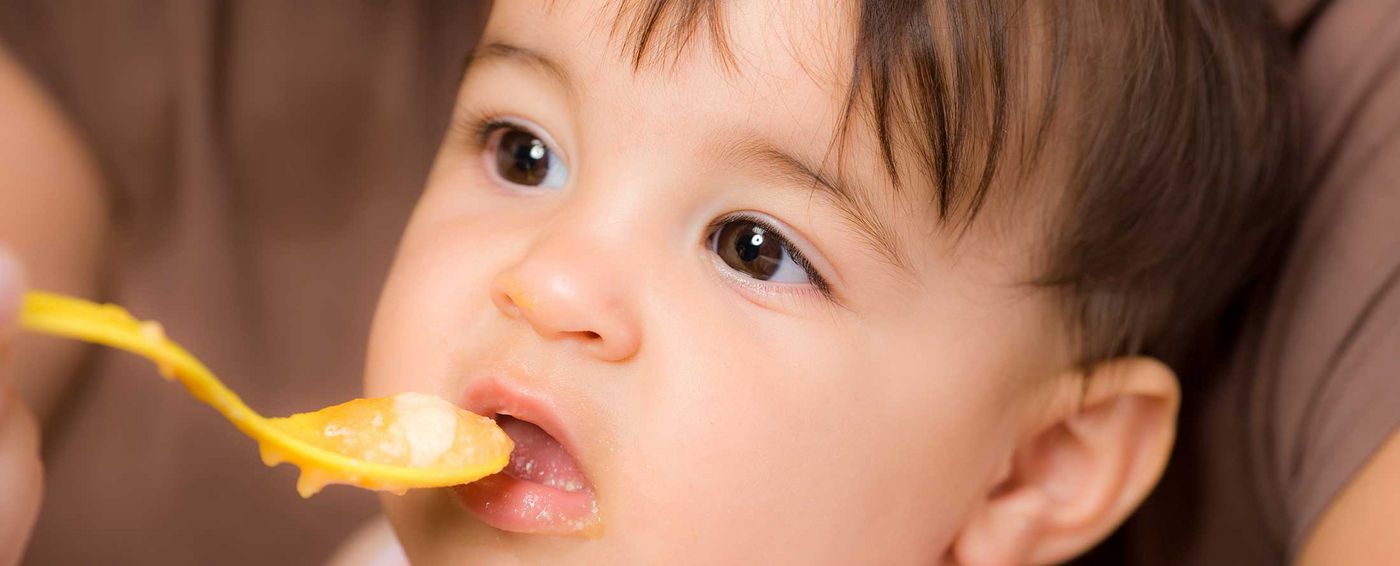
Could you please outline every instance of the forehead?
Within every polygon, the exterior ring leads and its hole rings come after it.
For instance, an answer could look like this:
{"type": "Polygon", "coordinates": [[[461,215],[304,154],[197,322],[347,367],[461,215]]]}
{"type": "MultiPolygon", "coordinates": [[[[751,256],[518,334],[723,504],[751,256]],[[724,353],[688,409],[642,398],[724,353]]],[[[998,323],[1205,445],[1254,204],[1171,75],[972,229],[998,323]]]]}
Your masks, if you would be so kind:
{"type": "Polygon", "coordinates": [[[483,42],[499,41],[519,43],[559,61],[585,78],[588,90],[606,90],[613,85],[640,86],[657,95],[684,93],[689,96],[712,94],[734,107],[753,101],[799,101],[805,104],[820,102],[832,112],[838,111],[850,76],[852,32],[847,10],[835,1],[694,2],[698,15],[681,8],[692,2],[654,2],[645,0],[515,0],[494,4],[483,42]]]}

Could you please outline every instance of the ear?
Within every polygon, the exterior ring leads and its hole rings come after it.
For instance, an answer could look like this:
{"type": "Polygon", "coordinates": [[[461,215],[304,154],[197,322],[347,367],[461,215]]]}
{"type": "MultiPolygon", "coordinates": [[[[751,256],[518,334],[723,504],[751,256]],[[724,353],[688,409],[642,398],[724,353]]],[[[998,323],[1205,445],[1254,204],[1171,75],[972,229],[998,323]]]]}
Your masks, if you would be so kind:
{"type": "Polygon", "coordinates": [[[1174,441],[1180,390],[1174,373],[1158,361],[1146,358],[1124,358],[1101,364],[1088,373],[1076,372],[1061,380],[1074,394],[1060,394],[1049,402],[1047,417],[1029,424],[1025,439],[1005,465],[1006,472],[971,516],[952,547],[952,558],[961,565],[1049,564],[1062,562],[1086,551],[1109,534],[1143,501],[1159,480],[1174,441]]]}

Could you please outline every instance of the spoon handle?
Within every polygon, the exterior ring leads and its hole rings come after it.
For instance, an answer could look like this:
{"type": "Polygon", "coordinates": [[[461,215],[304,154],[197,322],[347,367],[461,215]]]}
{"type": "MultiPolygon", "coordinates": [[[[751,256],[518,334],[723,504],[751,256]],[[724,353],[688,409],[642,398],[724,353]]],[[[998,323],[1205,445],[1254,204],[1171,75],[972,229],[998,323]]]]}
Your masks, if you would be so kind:
{"type": "Polygon", "coordinates": [[[90,342],[130,352],[147,358],[155,362],[162,375],[171,380],[177,379],[197,398],[212,406],[247,434],[254,435],[263,419],[217,379],[204,365],[178,345],[166,338],[158,323],[139,321],[118,305],[98,304],[84,300],[41,291],[29,291],[24,297],[20,315],[20,326],[30,332],[90,342]]]}

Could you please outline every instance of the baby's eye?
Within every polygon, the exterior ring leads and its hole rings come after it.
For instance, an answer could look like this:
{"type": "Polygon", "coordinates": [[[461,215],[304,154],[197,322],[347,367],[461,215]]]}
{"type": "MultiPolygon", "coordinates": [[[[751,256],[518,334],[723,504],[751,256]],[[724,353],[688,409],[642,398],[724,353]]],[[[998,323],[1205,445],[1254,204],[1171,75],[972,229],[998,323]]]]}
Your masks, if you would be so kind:
{"type": "Polygon", "coordinates": [[[543,137],[513,123],[496,123],[489,132],[486,148],[488,160],[501,180],[511,184],[526,187],[561,188],[567,180],[568,172],[563,162],[543,137]]]}
{"type": "Polygon", "coordinates": [[[805,261],[790,243],[771,227],[755,219],[739,217],[721,221],[711,237],[710,248],[729,268],[757,280],[800,284],[812,282],[813,278],[805,261]]]}

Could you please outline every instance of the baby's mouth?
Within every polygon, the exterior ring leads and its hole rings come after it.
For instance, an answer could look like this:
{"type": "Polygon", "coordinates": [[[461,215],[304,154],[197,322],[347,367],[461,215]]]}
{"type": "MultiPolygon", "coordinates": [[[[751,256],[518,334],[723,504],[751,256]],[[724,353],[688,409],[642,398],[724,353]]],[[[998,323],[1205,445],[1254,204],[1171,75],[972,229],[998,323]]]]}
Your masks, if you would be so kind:
{"type": "Polygon", "coordinates": [[[592,537],[601,533],[601,523],[592,487],[575,458],[559,440],[538,425],[518,417],[502,413],[495,416],[497,422],[515,443],[509,464],[499,473],[466,485],[456,487],[457,494],[472,513],[490,526],[506,531],[535,534],[570,535],[592,537]]]}
{"type": "Polygon", "coordinates": [[[497,414],[495,421],[516,444],[509,463],[502,473],[523,481],[531,482],[571,493],[579,493],[590,489],[587,479],[579,468],[577,462],[559,441],[535,424],[504,414],[497,414]]]}

